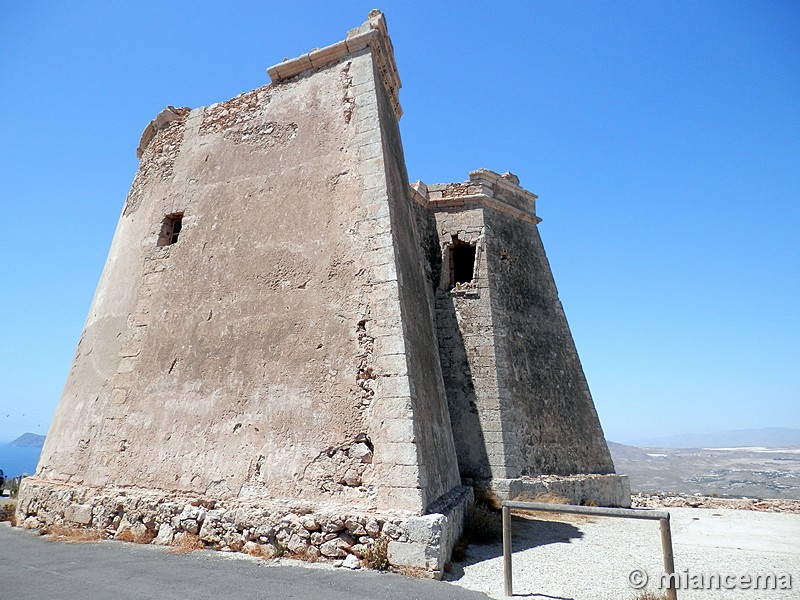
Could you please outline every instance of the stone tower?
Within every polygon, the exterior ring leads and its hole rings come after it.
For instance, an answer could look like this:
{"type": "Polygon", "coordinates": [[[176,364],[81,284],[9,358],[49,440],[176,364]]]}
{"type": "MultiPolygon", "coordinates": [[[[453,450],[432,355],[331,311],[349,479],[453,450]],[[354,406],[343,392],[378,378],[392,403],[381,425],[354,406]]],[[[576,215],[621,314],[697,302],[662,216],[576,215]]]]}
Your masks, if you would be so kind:
{"type": "Polygon", "coordinates": [[[614,468],[537,228],[536,196],[520,187],[518,177],[482,169],[470,173],[470,181],[427,186],[419,181],[412,186],[414,201],[424,209],[418,222],[430,265],[430,281],[434,291],[441,363],[461,475],[480,485],[488,485],[503,497],[550,491],[578,501],[590,499],[603,504],[627,504],[625,481],[613,475],[614,468]]]}
{"type": "MultiPolygon", "coordinates": [[[[63,521],[167,544],[195,535],[208,547],[283,552],[310,557],[362,556],[375,539],[386,536],[391,563],[439,573],[460,531],[472,491],[461,476],[484,482],[506,495],[527,476],[597,473],[604,483],[583,486],[578,501],[605,485],[620,490],[605,444],[535,228],[534,196],[521,189],[513,176],[477,170],[467,184],[409,188],[399,129],[399,80],[383,14],[375,12],[345,40],[269,68],[272,84],[221,103],[197,109],[167,107],[146,128],[137,151],[140,161],[35,476],[23,482],[17,517],[29,527],[63,521]]],[[[608,502],[625,503],[624,492],[608,502]]]]}

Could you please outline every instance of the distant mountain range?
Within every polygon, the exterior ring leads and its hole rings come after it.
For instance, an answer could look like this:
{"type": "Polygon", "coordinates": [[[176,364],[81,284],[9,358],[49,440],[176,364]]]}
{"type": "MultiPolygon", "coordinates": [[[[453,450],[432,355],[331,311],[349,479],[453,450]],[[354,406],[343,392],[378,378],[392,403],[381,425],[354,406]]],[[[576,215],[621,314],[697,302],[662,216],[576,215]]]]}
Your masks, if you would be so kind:
{"type": "Polygon", "coordinates": [[[9,446],[16,447],[36,447],[40,448],[43,446],[46,436],[32,433],[25,433],[9,443],[9,446]]]}
{"type": "Polygon", "coordinates": [[[796,446],[800,446],[800,429],[780,428],[775,427],[758,429],[733,430],[701,434],[684,434],[634,441],[636,446],[647,448],[723,448],[756,447],[781,448],[796,446]]]}

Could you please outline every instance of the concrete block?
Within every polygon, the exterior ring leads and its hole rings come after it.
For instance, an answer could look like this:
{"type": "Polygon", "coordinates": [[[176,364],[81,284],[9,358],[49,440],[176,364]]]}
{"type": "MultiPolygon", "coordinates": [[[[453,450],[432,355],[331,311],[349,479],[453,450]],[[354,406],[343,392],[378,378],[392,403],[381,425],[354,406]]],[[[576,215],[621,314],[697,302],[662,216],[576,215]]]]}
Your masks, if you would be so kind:
{"type": "MultiPolygon", "coordinates": [[[[389,297],[383,304],[379,303],[372,306],[372,311],[375,318],[384,319],[393,319],[401,320],[402,312],[398,301],[395,301],[393,297],[389,297]]],[[[376,348],[375,353],[376,355],[385,354],[396,354],[399,352],[387,352],[376,348]]],[[[379,283],[385,283],[390,282],[397,286],[397,281],[393,280],[388,280],[379,283]]]]}
{"type": "Polygon", "coordinates": [[[391,231],[391,223],[388,217],[376,217],[361,220],[356,223],[356,229],[358,234],[367,238],[371,238],[385,233],[391,231]]]}
{"type": "Polygon", "coordinates": [[[369,267],[378,267],[389,264],[394,264],[394,254],[390,248],[381,248],[379,249],[370,249],[362,253],[358,263],[360,268],[369,267]]]}
{"type": "Polygon", "coordinates": [[[354,112],[355,122],[359,131],[360,131],[374,127],[378,120],[378,109],[374,102],[369,102],[369,95],[363,95],[358,97],[359,101],[355,103],[354,112]]]}
{"type": "Polygon", "coordinates": [[[378,372],[383,375],[402,376],[407,375],[407,359],[404,353],[402,354],[397,354],[373,356],[370,362],[378,372]]]}
{"type": "Polygon", "coordinates": [[[441,542],[442,527],[445,520],[444,516],[440,514],[430,514],[422,516],[409,518],[406,524],[406,530],[410,542],[423,544],[427,546],[437,545],[441,542]]]}
{"type": "Polygon", "coordinates": [[[377,42],[380,34],[375,29],[370,29],[362,33],[360,33],[348,38],[345,42],[350,53],[355,53],[368,47],[372,43],[377,42]]]}
{"type": "Polygon", "coordinates": [[[388,398],[378,395],[373,398],[373,412],[376,418],[380,418],[382,421],[394,419],[409,420],[413,419],[413,410],[410,397],[396,397],[388,398]]]}
{"type": "MultiPolygon", "coordinates": [[[[360,152],[362,152],[364,147],[371,144],[377,144],[381,147],[383,140],[382,133],[379,127],[375,127],[368,129],[360,129],[355,139],[355,143],[360,152]]],[[[362,154],[362,158],[372,158],[375,156],[366,156],[362,154]]]]}
{"type": "Polygon", "coordinates": [[[418,447],[413,442],[394,442],[390,441],[375,447],[375,459],[387,464],[402,465],[416,465],[420,461],[417,453],[418,447]]]}
{"type": "Polygon", "coordinates": [[[391,480],[395,487],[420,488],[420,468],[416,465],[395,465],[382,469],[383,475],[391,480]]]}
{"type": "Polygon", "coordinates": [[[93,510],[91,505],[72,504],[67,506],[64,513],[64,517],[66,521],[82,525],[89,525],[92,520],[92,512],[93,510]]]}
{"type": "Polygon", "coordinates": [[[402,325],[396,321],[393,322],[388,320],[382,319],[379,323],[369,322],[367,328],[367,333],[374,338],[392,336],[402,336],[402,325]]]}
{"type": "Polygon", "coordinates": [[[315,51],[309,52],[308,57],[311,65],[315,68],[319,68],[340,60],[345,57],[348,53],[347,47],[342,43],[338,43],[315,51]]]}
{"type": "Polygon", "coordinates": [[[387,433],[388,439],[399,442],[414,442],[414,430],[413,421],[406,419],[387,419],[384,423],[384,427],[387,433]]]}
{"type": "Polygon", "coordinates": [[[369,79],[354,86],[353,89],[355,95],[368,94],[374,94],[375,89],[375,83],[374,79],[369,79]]]}
{"type": "Polygon", "coordinates": [[[384,158],[381,156],[375,158],[364,160],[361,162],[362,168],[362,172],[366,174],[369,173],[377,173],[384,172],[385,166],[384,158]]]}
{"type": "MultiPolygon", "coordinates": [[[[386,281],[388,282],[372,283],[367,292],[369,299],[376,306],[383,306],[383,303],[387,302],[391,305],[399,308],[399,289],[396,281],[386,281]]],[[[372,250],[381,252],[385,250],[384,248],[373,248],[372,250]]],[[[375,319],[379,317],[373,315],[375,319]]]]}
{"type": "Polygon", "coordinates": [[[398,281],[398,275],[395,264],[393,263],[371,267],[369,268],[370,280],[376,283],[381,283],[389,281],[398,281]]]}
{"type": "MultiPolygon", "coordinates": [[[[362,176],[362,184],[365,190],[366,189],[380,188],[385,190],[386,186],[386,177],[384,172],[378,171],[374,171],[362,176]]],[[[388,203],[384,197],[379,200],[380,204],[388,207],[388,203]]]]}
{"type": "Polygon", "coordinates": [[[396,510],[405,510],[415,512],[421,512],[425,507],[427,503],[422,491],[418,488],[412,487],[382,486],[378,492],[377,501],[378,507],[391,507],[396,510]]]}
{"type": "MultiPolygon", "coordinates": [[[[374,341],[374,352],[381,355],[394,354],[402,354],[406,352],[406,347],[404,339],[401,335],[392,335],[386,336],[376,337],[374,341]]],[[[397,385],[394,381],[387,382],[387,386],[397,385]]],[[[385,315],[388,313],[383,311],[382,310],[381,315],[385,315]]],[[[406,395],[404,394],[393,394],[396,395],[406,395]]],[[[398,379],[396,378],[388,378],[391,379],[398,379]]]]}
{"type": "Polygon", "coordinates": [[[364,160],[374,159],[382,156],[383,148],[381,141],[370,141],[359,146],[358,150],[360,157],[364,160]]]}
{"type": "Polygon", "coordinates": [[[431,558],[430,554],[435,552],[428,548],[425,544],[419,543],[391,541],[388,545],[388,557],[390,564],[400,567],[406,567],[418,569],[427,569],[431,558]]]}

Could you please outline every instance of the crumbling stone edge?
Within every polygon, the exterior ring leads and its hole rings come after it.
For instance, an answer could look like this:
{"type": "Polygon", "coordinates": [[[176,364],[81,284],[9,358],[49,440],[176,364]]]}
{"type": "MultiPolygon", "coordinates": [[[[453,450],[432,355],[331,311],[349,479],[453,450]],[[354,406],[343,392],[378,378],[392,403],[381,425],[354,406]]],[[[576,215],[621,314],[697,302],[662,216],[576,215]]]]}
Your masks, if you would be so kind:
{"type": "Polygon", "coordinates": [[[534,498],[547,494],[566,498],[570,504],[581,505],[590,502],[597,506],[629,508],[631,504],[631,490],[628,476],[615,474],[577,474],[573,475],[542,475],[509,479],[498,479],[472,482],[476,487],[488,489],[495,495],[504,500],[526,498],[534,498]]]}
{"type": "Polygon", "coordinates": [[[161,545],[180,545],[185,538],[200,540],[206,548],[224,551],[243,552],[265,557],[290,556],[307,560],[347,560],[351,555],[360,560],[368,555],[370,547],[383,536],[388,540],[387,557],[391,567],[410,570],[437,579],[441,577],[454,545],[461,535],[468,509],[473,500],[472,487],[459,486],[436,501],[425,515],[417,515],[403,511],[371,511],[333,504],[316,504],[300,501],[279,501],[249,498],[235,499],[211,499],[196,495],[130,488],[96,488],[29,477],[22,481],[16,517],[20,527],[38,529],[53,525],[96,529],[110,538],[134,540],[161,545]]]}

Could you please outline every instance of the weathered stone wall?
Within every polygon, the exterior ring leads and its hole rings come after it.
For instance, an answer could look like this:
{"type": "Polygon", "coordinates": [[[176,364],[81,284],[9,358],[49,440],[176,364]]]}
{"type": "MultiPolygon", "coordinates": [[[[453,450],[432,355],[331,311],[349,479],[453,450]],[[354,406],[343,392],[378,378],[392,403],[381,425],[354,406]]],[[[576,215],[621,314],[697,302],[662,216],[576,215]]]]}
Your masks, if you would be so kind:
{"type": "MultiPolygon", "coordinates": [[[[378,98],[384,161],[394,255],[397,266],[396,278],[401,302],[401,314],[394,314],[386,304],[376,304],[375,309],[378,326],[386,326],[391,323],[402,324],[405,356],[409,374],[407,394],[410,408],[414,416],[413,421],[407,421],[413,428],[412,435],[416,445],[422,507],[428,505],[460,483],[459,473],[444,385],[442,377],[433,316],[432,295],[428,286],[423,256],[420,251],[421,243],[411,198],[398,124],[390,111],[390,99],[383,87],[378,86],[378,98]]],[[[395,409],[404,407],[398,402],[395,409]]],[[[408,494],[406,489],[399,493],[408,494]]]]}
{"type": "Polygon", "coordinates": [[[340,560],[355,557],[369,566],[370,553],[375,556],[373,545],[378,540],[387,544],[386,555],[392,566],[423,570],[435,577],[441,576],[454,544],[462,532],[466,508],[472,500],[472,488],[460,487],[453,490],[432,507],[435,513],[422,516],[410,516],[405,512],[360,512],[350,507],[333,504],[321,505],[300,500],[267,503],[257,499],[212,500],[206,497],[175,493],[167,495],[152,490],[107,488],[100,490],[72,484],[55,484],[34,477],[23,480],[17,512],[18,523],[27,528],[37,528],[55,525],[96,530],[111,538],[161,545],[189,545],[225,551],[244,552],[264,557],[287,556],[304,560],[340,560]]]}
{"type": "Polygon", "coordinates": [[[599,421],[536,225],[488,208],[485,215],[487,226],[486,252],[489,265],[493,318],[499,334],[495,338],[501,396],[505,397],[506,410],[502,412],[505,452],[519,455],[519,472],[514,476],[543,474],[566,475],[582,473],[614,473],[614,468],[599,421]]]}
{"type": "Polygon", "coordinates": [[[510,479],[497,479],[490,482],[480,482],[479,486],[502,498],[531,500],[544,495],[565,498],[570,504],[583,505],[590,501],[593,505],[612,507],[631,507],[631,494],[629,480],[626,475],[608,474],[576,474],[563,476],[553,475],[526,476],[510,479]]]}
{"type": "Polygon", "coordinates": [[[43,479],[95,486],[129,486],[204,495],[215,500],[238,497],[300,498],[418,512],[459,483],[431,321],[415,317],[430,312],[424,292],[424,273],[411,224],[405,171],[395,114],[377,75],[372,48],[366,47],[327,66],[207,108],[179,112],[179,117],[149,128],[141,160],[37,474],[43,479]],[[157,245],[164,217],[182,213],[184,226],[174,245],[157,245]]]}
{"type": "Polygon", "coordinates": [[[485,249],[485,230],[483,208],[478,207],[457,211],[438,211],[434,214],[437,240],[439,249],[436,288],[436,320],[442,366],[461,475],[472,478],[509,477],[508,466],[513,457],[508,456],[503,446],[495,353],[488,266],[485,249]],[[476,246],[475,276],[472,285],[456,291],[449,289],[449,246],[454,236],[459,240],[476,246]]]}

